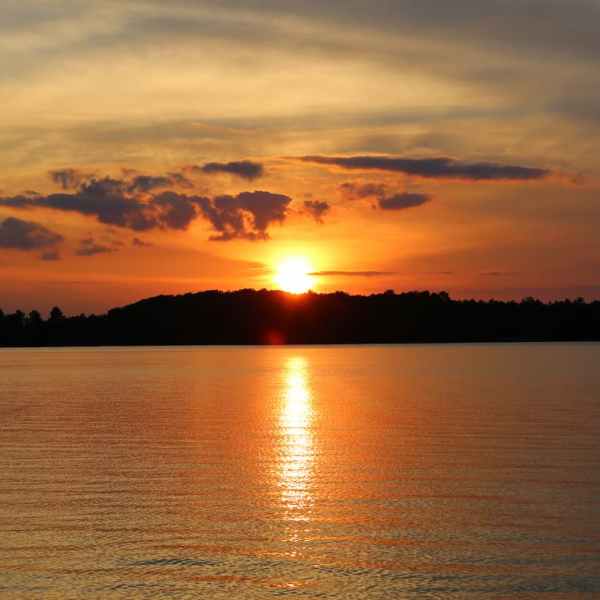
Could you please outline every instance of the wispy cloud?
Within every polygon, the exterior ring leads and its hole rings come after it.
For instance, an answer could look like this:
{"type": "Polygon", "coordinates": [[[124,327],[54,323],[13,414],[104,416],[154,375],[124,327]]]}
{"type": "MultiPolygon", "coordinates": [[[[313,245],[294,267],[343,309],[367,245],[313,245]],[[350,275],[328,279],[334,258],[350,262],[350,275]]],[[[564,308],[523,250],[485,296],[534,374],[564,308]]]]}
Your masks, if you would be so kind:
{"type": "Polygon", "coordinates": [[[431,201],[432,195],[421,193],[399,192],[389,192],[386,184],[372,183],[362,183],[346,182],[339,188],[348,200],[371,198],[375,199],[379,208],[388,211],[396,211],[421,206],[431,201]]]}
{"type": "Polygon", "coordinates": [[[383,156],[353,156],[349,157],[311,156],[304,156],[299,159],[304,162],[325,165],[330,165],[349,170],[372,171],[370,170],[391,172],[431,179],[442,179],[480,181],[518,181],[539,180],[551,174],[548,170],[530,167],[481,162],[460,162],[447,157],[435,158],[402,158],[383,156]]]}
{"type": "Polygon", "coordinates": [[[395,273],[391,272],[379,271],[337,271],[334,270],[330,271],[319,271],[310,273],[311,276],[318,277],[364,277],[368,278],[373,277],[378,277],[394,275],[395,273]]]}
{"type": "Polygon", "coordinates": [[[100,243],[97,242],[93,237],[81,239],[79,247],[76,253],[79,256],[89,257],[101,254],[111,253],[117,250],[115,247],[100,243]]]}
{"type": "Polygon", "coordinates": [[[421,206],[431,201],[431,196],[419,193],[400,193],[387,197],[383,197],[378,199],[379,207],[383,210],[394,210],[394,211],[421,206]]]}
{"type": "Polygon", "coordinates": [[[200,167],[195,166],[190,168],[195,171],[206,174],[214,174],[223,173],[233,175],[249,181],[257,179],[264,174],[264,169],[263,164],[247,160],[245,161],[237,161],[225,163],[213,162],[207,163],[200,167]]]}
{"type": "Polygon", "coordinates": [[[67,169],[52,170],[48,173],[52,181],[60,185],[63,190],[76,189],[82,182],[91,177],[90,175],[86,175],[77,169],[71,168],[65,168],[67,169]]]}

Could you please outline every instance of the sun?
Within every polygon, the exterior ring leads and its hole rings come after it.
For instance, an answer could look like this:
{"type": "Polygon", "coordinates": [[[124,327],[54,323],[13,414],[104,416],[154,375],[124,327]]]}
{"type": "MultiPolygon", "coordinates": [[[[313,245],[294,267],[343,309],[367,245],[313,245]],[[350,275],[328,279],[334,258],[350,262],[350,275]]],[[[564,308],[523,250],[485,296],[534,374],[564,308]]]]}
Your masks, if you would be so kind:
{"type": "Polygon", "coordinates": [[[300,294],[305,293],[313,287],[314,282],[311,273],[313,270],[308,260],[300,257],[284,259],[278,266],[274,277],[274,281],[278,288],[289,293],[300,294]]]}

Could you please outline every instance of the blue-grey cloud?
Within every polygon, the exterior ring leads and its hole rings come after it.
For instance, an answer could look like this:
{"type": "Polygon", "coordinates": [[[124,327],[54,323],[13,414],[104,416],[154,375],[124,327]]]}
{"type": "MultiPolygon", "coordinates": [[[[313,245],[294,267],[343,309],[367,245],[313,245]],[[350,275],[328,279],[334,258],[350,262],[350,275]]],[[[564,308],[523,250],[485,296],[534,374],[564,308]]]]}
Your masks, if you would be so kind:
{"type": "Polygon", "coordinates": [[[235,161],[233,162],[224,163],[214,162],[208,163],[200,167],[193,167],[193,169],[206,174],[226,173],[237,176],[250,181],[254,180],[260,177],[264,174],[264,168],[262,164],[250,161],[235,161]]]}
{"type": "MultiPolygon", "coordinates": [[[[371,33],[379,32],[408,37],[416,33],[422,40],[434,39],[456,43],[470,44],[481,49],[501,49],[505,51],[518,52],[525,57],[531,52],[534,56],[555,55],[562,58],[575,56],[596,59],[600,48],[596,25],[600,17],[600,6],[593,0],[489,0],[485,2],[478,0],[454,0],[449,3],[441,3],[437,0],[384,0],[374,3],[363,0],[289,0],[285,2],[278,0],[222,0],[218,5],[229,8],[234,13],[242,9],[259,11],[266,23],[269,16],[292,15],[295,19],[304,18],[324,24],[329,23],[337,29],[348,27],[371,33]]],[[[189,5],[188,0],[179,0],[179,4],[189,5]]]]}
{"type": "Polygon", "coordinates": [[[158,189],[162,189],[170,187],[177,186],[189,189],[193,187],[193,183],[181,173],[170,173],[163,176],[141,175],[136,175],[129,181],[128,192],[150,192],[158,189]]]}
{"type": "Polygon", "coordinates": [[[267,230],[271,224],[284,221],[286,217],[291,198],[280,194],[275,194],[265,191],[256,191],[252,192],[244,192],[236,196],[226,195],[218,196],[212,201],[206,201],[200,206],[204,215],[211,223],[218,234],[211,237],[211,241],[228,241],[234,239],[263,240],[270,239],[267,230]]]}
{"type": "Polygon", "coordinates": [[[304,203],[304,208],[307,213],[312,216],[317,223],[323,223],[323,217],[330,211],[331,207],[327,202],[322,201],[306,200],[304,203]]]}
{"type": "MultiPolygon", "coordinates": [[[[174,172],[159,176],[153,175],[140,174],[136,171],[131,169],[123,169],[124,175],[128,183],[127,187],[127,191],[132,192],[148,192],[175,186],[189,189],[194,187],[192,182],[186,177],[182,173],[174,172]]],[[[85,183],[91,183],[95,177],[93,174],[86,173],[74,168],[66,168],[62,169],[48,171],[52,181],[57,184],[64,190],[75,190],[85,183]]],[[[38,195],[34,192],[27,192],[26,195],[38,195]]]]}
{"type": "Polygon", "coordinates": [[[384,156],[358,156],[344,157],[314,156],[304,156],[300,160],[311,163],[336,166],[345,169],[367,171],[374,170],[398,173],[432,179],[445,179],[479,181],[521,181],[542,179],[550,174],[548,170],[528,167],[482,162],[460,162],[447,157],[435,158],[403,158],[384,156]]]}
{"type": "Polygon", "coordinates": [[[383,210],[401,210],[413,207],[418,207],[431,201],[431,196],[419,193],[401,193],[390,196],[379,198],[378,201],[379,207],[383,210]]]}
{"type": "Polygon", "coordinates": [[[338,187],[346,197],[350,199],[361,199],[373,197],[381,197],[386,195],[386,186],[383,184],[371,183],[367,183],[345,182],[338,187]]]}
{"type": "Polygon", "coordinates": [[[0,206],[23,210],[28,209],[43,208],[75,213],[94,218],[101,223],[140,232],[154,230],[186,230],[193,221],[202,217],[209,221],[217,233],[211,240],[226,241],[236,239],[269,240],[268,229],[273,223],[285,221],[291,197],[265,191],[243,192],[234,196],[224,195],[211,198],[203,196],[183,194],[172,190],[152,191],[157,187],[162,187],[163,181],[153,181],[147,178],[133,186],[131,180],[106,177],[82,182],[75,192],[32,196],[22,195],[0,198],[0,206]]]}
{"type": "Polygon", "coordinates": [[[160,176],[138,175],[132,179],[128,186],[128,191],[133,192],[139,191],[140,192],[149,192],[156,189],[168,187],[171,183],[171,181],[168,177],[160,176]]]}
{"type": "Polygon", "coordinates": [[[82,182],[91,177],[84,174],[77,169],[69,168],[49,171],[49,175],[52,181],[60,185],[63,190],[76,189],[82,182]]]}
{"type": "Polygon", "coordinates": [[[431,201],[432,197],[428,194],[421,193],[399,192],[389,192],[388,188],[385,184],[373,183],[365,183],[347,182],[340,185],[340,189],[347,199],[352,200],[370,198],[374,199],[378,203],[372,207],[388,211],[399,210],[421,206],[431,201]]]}
{"type": "Polygon", "coordinates": [[[154,229],[186,229],[197,216],[196,207],[198,201],[197,197],[168,192],[157,195],[151,195],[149,199],[142,198],[136,190],[132,190],[128,181],[107,177],[103,179],[94,179],[82,183],[76,192],[51,194],[44,196],[18,196],[0,199],[0,206],[23,209],[30,208],[47,208],[94,217],[101,223],[131,229],[135,231],[146,231],[154,229]]]}
{"type": "Polygon", "coordinates": [[[148,242],[137,237],[132,238],[132,245],[138,247],[152,247],[153,245],[152,243],[148,242]]]}
{"type": "Polygon", "coordinates": [[[99,254],[112,253],[117,249],[113,246],[111,246],[104,244],[98,243],[94,238],[90,237],[81,240],[79,247],[75,253],[79,256],[83,256],[87,257],[94,256],[99,254]]]}
{"type": "Polygon", "coordinates": [[[60,253],[56,250],[49,250],[45,252],[40,255],[41,260],[50,262],[53,261],[57,261],[61,259],[60,253]]]}
{"type": "Polygon", "coordinates": [[[63,236],[35,222],[22,220],[14,217],[8,217],[0,225],[0,248],[20,250],[26,251],[43,249],[53,247],[63,241],[63,236]]]}

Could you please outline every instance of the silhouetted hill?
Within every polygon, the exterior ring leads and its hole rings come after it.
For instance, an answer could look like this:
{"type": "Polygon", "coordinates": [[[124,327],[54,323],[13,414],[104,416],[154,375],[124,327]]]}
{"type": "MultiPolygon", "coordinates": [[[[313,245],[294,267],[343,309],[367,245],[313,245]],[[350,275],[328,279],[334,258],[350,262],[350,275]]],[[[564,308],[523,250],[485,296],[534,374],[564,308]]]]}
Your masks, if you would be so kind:
{"type": "Polygon", "coordinates": [[[66,317],[56,307],[46,321],[35,310],[27,316],[20,311],[9,315],[0,314],[0,346],[230,344],[306,344],[517,341],[585,341],[600,340],[600,302],[586,303],[582,300],[567,300],[545,304],[532,298],[517,302],[451,300],[447,293],[413,292],[397,294],[390,291],[368,296],[355,296],[344,293],[293,295],[277,291],[240,290],[235,292],[208,291],[177,296],[159,296],[111,310],[106,315],[66,317]]]}

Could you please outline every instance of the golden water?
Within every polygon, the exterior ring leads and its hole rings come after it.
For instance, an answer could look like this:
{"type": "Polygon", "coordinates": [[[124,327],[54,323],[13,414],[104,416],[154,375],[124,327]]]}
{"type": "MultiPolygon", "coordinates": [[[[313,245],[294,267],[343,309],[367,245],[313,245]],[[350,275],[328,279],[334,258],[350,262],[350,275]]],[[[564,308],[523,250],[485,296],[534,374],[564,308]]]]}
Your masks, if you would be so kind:
{"type": "Polygon", "coordinates": [[[294,598],[555,599],[600,598],[600,347],[593,344],[360,347],[195,348],[0,350],[0,597],[64,599],[87,598],[294,598]]]}

